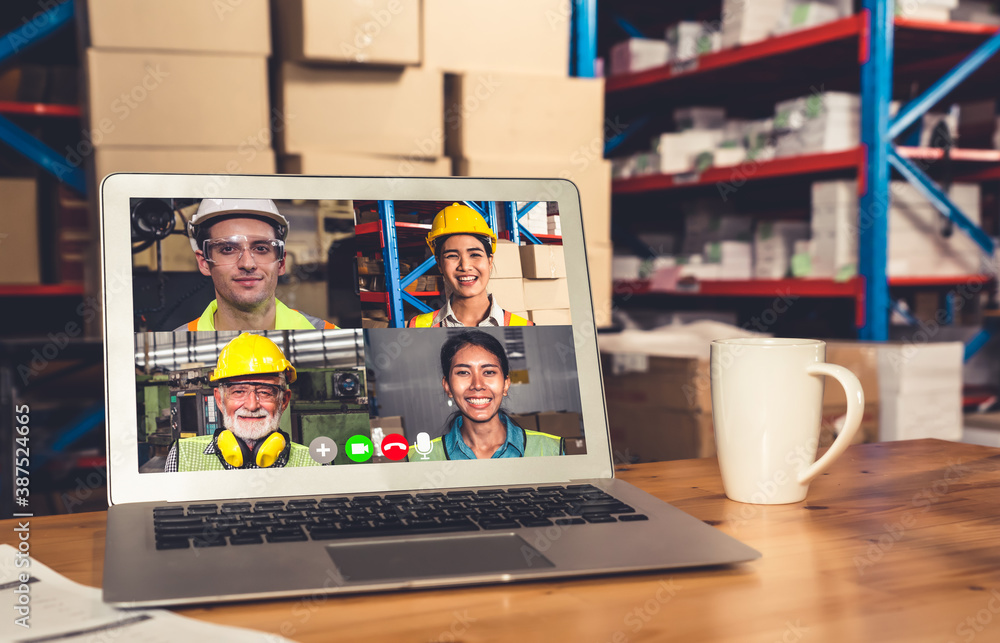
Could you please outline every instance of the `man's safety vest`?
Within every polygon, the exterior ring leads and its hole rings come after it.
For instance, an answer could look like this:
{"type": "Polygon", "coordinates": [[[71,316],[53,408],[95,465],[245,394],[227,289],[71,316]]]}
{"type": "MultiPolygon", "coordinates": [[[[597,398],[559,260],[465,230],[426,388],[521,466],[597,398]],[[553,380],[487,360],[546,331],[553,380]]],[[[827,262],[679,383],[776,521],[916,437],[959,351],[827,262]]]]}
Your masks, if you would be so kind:
{"type": "MultiPolygon", "coordinates": [[[[414,316],[409,322],[407,326],[411,328],[420,328],[441,327],[441,322],[435,323],[434,319],[441,311],[440,309],[435,311],[414,316]]],[[[504,310],[504,326],[534,326],[534,322],[517,315],[504,310]]]]}
{"type": "MultiPolygon", "coordinates": [[[[178,455],[178,472],[195,471],[224,470],[225,468],[215,453],[205,454],[204,451],[213,440],[213,435],[207,435],[181,439],[177,441],[178,455]]],[[[286,467],[322,466],[310,456],[309,448],[292,442],[286,467]]]]}
{"type": "MultiPolygon", "coordinates": [[[[336,325],[317,317],[289,308],[279,300],[275,300],[275,330],[314,330],[337,329],[336,325]]],[[[175,330],[175,332],[182,331],[194,332],[199,331],[215,331],[214,322],[214,315],[218,307],[217,300],[213,300],[208,306],[200,317],[175,330]]]]}

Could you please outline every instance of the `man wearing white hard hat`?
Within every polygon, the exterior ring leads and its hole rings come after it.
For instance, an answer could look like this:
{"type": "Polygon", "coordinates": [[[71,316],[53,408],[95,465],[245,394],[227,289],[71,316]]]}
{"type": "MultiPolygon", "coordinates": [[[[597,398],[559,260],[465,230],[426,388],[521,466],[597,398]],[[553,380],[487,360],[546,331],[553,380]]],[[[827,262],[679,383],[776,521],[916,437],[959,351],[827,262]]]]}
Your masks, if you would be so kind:
{"type": "Polygon", "coordinates": [[[278,210],[274,202],[268,199],[204,199],[186,228],[201,274],[212,277],[216,297],[199,317],[174,331],[261,330],[294,330],[337,329],[335,325],[320,318],[289,308],[274,296],[279,276],[285,274],[284,242],[288,231],[288,221],[278,210]]]}

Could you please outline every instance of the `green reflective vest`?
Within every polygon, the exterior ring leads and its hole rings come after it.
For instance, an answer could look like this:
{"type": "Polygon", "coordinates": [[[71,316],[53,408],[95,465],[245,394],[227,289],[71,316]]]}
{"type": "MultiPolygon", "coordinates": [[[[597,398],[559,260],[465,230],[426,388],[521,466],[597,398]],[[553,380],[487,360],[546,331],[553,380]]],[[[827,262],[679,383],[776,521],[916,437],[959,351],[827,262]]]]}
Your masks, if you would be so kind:
{"type": "MultiPolygon", "coordinates": [[[[182,439],[177,441],[178,455],[178,472],[197,471],[226,470],[215,453],[205,454],[204,451],[213,439],[213,435],[206,435],[182,439]]],[[[292,442],[287,467],[322,466],[311,458],[308,447],[292,442]]]]}

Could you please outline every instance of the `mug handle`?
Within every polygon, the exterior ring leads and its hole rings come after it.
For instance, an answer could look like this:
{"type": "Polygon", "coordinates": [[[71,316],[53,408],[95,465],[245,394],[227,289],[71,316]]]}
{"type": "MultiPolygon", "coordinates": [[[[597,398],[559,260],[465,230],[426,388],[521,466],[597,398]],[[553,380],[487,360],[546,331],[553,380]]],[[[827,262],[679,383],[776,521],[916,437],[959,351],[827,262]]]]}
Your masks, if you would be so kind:
{"type": "Polygon", "coordinates": [[[842,366],[826,363],[816,363],[807,367],[805,371],[811,375],[822,375],[832,377],[838,381],[845,391],[847,400],[847,410],[844,428],[830,447],[822,457],[798,475],[799,484],[808,484],[812,481],[833,463],[837,458],[845,452],[861,425],[865,404],[864,392],[859,380],[854,373],[842,366]]]}

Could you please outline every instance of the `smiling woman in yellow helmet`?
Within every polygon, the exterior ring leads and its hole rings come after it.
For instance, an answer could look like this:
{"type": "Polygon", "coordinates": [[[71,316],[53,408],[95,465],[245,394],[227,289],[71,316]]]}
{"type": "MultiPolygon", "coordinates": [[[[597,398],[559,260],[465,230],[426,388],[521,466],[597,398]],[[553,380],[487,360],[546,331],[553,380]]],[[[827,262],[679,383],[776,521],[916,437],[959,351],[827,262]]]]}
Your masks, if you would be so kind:
{"type": "Polygon", "coordinates": [[[535,325],[531,321],[502,309],[488,289],[497,239],[497,235],[487,224],[481,215],[468,206],[455,203],[439,211],[433,221],[427,242],[435,256],[437,264],[450,292],[445,307],[430,313],[419,314],[409,320],[408,327],[518,326],[535,325]]]}
{"type": "Polygon", "coordinates": [[[214,396],[225,428],[212,435],[198,436],[178,440],[169,452],[164,470],[168,472],[281,467],[320,466],[310,456],[309,447],[291,442],[289,436],[278,428],[281,416],[288,406],[291,396],[288,385],[296,380],[296,370],[273,341],[264,336],[242,333],[227,344],[219,354],[217,365],[209,378],[216,385],[214,396]]]}

